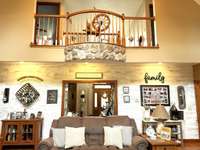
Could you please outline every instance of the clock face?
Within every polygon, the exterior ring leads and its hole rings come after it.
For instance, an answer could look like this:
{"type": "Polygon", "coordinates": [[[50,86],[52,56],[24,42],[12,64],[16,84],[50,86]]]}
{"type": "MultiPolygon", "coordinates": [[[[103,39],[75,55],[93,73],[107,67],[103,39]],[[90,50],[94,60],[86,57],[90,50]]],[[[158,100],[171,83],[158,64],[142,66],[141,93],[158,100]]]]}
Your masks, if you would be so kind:
{"type": "Polygon", "coordinates": [[[25,106],[30,106],[32,103],[36,101],[40,94],[38,92],[30,83],[28,83],[24,84],[16,93],[16,96],[19,101],[25,106]]]}

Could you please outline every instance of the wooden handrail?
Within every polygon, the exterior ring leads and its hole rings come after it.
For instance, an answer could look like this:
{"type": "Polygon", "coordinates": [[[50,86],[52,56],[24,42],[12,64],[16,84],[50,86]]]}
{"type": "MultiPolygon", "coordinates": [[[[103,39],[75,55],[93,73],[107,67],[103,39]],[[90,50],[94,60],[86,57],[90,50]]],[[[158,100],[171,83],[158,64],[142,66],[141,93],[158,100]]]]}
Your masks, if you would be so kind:
{"type": "Polygon", "coordinates": [[[155,20],[155,17],[137,17],[125,16],[125,20],[155,20]]]}
{"type": "Polygon", "coordinates": [[[98,9],[85,9],[87,10],[76,11],[78,12],[69,13],[67,17],[69,18],[73,16],[80,15],[78,14],[91,13],[103,13],[113,15],[122,19],[123,17],[123,15],[110,11],[98,9]]]}
{"type": "Polygon", "coordinates": [[[79,14],[88,13],[96,13],[94,12],[98,13],[97,12],[101,13],[105,13],[109,14],[122,18],[124,17],[125,20],[155,20],[155,17],[139,17],[125,16],[109,11],[104,10],[100,11],[94,11],[94,9],[90,10],[92,11],[88,10],[85,10],[72,13],[68,15],[54,15],[40,14],[36,14],[33,16],[38,17],[45,17],[60,18],[68,18],[79,14]]]}

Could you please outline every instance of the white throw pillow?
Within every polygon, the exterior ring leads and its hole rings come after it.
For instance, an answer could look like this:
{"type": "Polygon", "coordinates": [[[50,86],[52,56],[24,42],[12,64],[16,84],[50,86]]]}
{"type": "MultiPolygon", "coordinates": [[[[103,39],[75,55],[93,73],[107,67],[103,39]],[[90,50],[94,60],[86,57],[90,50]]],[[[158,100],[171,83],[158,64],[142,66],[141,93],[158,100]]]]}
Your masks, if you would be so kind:
{"type": "Polygon", "coordinates": [[[52,128],[53,137],[54,145],[57,147],[63,147],[64,149],[65,143],[65,129],[63,128],[52,128]]]}
{"type": "Polygon", "coordinates": [[[70,147],[85,145],[85,127],[73,128],[75,127],[65,127],[65,148],[72,148],[70,147]]]}
{"type": "Polygon", "coordinates": [[[113,145],[111,146],[115,146],[121,149],[123,148],[122,139],[122,134],[121,127],[113,127],[115,128],[105,126],[104,129],[104,145],[108,146],[113,145]]]}
{"type": "Polygon", "coordinates": [[[132,145],[132,127],[130,126],[113,126],[116,127],[121,127],[122,131],[122,142],[124,146],[128,146],[132,145]]]}

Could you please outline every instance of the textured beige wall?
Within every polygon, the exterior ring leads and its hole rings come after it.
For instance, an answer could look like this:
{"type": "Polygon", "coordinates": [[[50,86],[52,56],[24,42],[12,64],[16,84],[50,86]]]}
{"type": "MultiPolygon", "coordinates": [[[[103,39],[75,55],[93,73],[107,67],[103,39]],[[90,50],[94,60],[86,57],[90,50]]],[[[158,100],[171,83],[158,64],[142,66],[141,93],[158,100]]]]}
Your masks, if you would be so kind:
{"type": "MultiPolygon", "coordinates": [[[[118,85],[125,84],[144,84],[144,75],[147,71],[151,76],[157,76],[158,72],[162,72],[165,77],[165,84],[186,84],[193,83],[193,75],[192,64],[156,64],[158,63],[151,64],[137,63],[139,64],[129,63],[126,64],[122,63],[106,63],[108,64],[102,63],[22,63],[2,62],[0,65],[0,83],[13,83],[17,82],[17,79],[23,76],[37,76],[44,79],[44,83],[60,84],[64,80],[75,80],[75,72],[103,72],[103,79],[108,80],[118,80],[118,85]]],[[[149,83],[153,84],[161,84],[159,81],[149,83]]]]}
{"type": "MultiPolygon", "coordinates": [[[[158,41],[160,45],[160,49],[127,49],[127,61],[130,62],[199,62],[200,58],[199,44],[200,30],[200,6],[195,2],[191,0],[155,0],[156,4],[157,31],[158,33],[158,41]]],[[[30,48],[29,45],[32,39],[33,33],[33,29],[34,21],[33,17],[35,6],[35,0],[1,0],[0,3],[0,31],[1,35],[0,38],[0,53],[1,51],[0,60],[3,61],[64,61],[64,54],[63,49],[37,48],[30,48]]]]}
{"type": "MultiPolygon", "coordinates": [[[[103,72],[103,80],[118,80],[118,115],[127,115],[132,118],[135,118],[139,131],[142,129],[142,122],[144,109],[141,105],[140,85],[145,84],[144,75],[147,71],[152,76],[157,75],[160,71],[165,77],[165,85],[170,85],[170,99],[171,105],[174,104],[178,107],[177,86],[181,85],[185,87],[186,105],[186,109],[184,109],[184,115],[185,119],[183,122],[184,138],[189,139],[194,139],[198,138],[198,131],[197,116],[194,89],[192,64],[162,64],[126,63],[128,64],[120,63],[82,63],[24,63],[4,62],[0,62],[0,100],[3,97],[3,92],[5,88],[10,88],[9,103],[5,105],[1,100],[0,103],[0,113],[19,111],[23,111],[24,108],[16,98],[15,94],[23,84],[27,82],[31,83],[40,93],[39,99],[31,106],[26,109],[30,113],[40,111],[42,111],[44,119],[43,138],[48,137],[50,127],[52,120],[58,118],[61,113],[62,85],[62,80],[75,80],[75,72],[103,72]],[[46,104],[47,94],[48,89],[58,89],[58,104],[46,104]],[[129,87],[130,103],[123,103],[123,86],[129,87]],[[45,82],[40,82],[36,80],[28,79],[21,81],[16,80],[23,76],[37,76],[43,79],[45,82]]],[[[148,85],[158,84],[162,84],[160,81],[150,81],[148,85]]],[[[170,107],[166,107],[168,111],[170,107]]]]}

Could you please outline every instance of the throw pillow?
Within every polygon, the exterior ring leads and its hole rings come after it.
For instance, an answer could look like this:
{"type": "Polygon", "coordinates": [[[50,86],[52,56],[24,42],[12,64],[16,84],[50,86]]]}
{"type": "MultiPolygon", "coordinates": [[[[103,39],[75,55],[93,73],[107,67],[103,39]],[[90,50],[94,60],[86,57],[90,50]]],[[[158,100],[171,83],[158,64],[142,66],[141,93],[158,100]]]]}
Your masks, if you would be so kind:
{"type": "Polygon", "coordinates": [[[54,145],[57,147],[63,147],[64,149],[65,143],[65,129],[63,128],[52,128],[53,137],[54,145]]]}
{"type": "Polygon", "coordinates": [[[121,149],[123,148],[122,139],[122,134],[121,127],[114,127],[116,128],[108,127],[104,127],[104,145],[109,146],[115,146],[121,149]]]}
{"type": "Polygon", "coordinates": [[[65,127],[65,148],[72,148],[70,147],[85,145],[85,127],[73,128],[75,127],[65,127]]]}
{"type": "Polygon", "coordinates": [[[122,142],[124,146],[128,146],[132,145],[132,127],[130,126],[113,126],[116,127],[121,127],[122,131],[122,142]]]}

